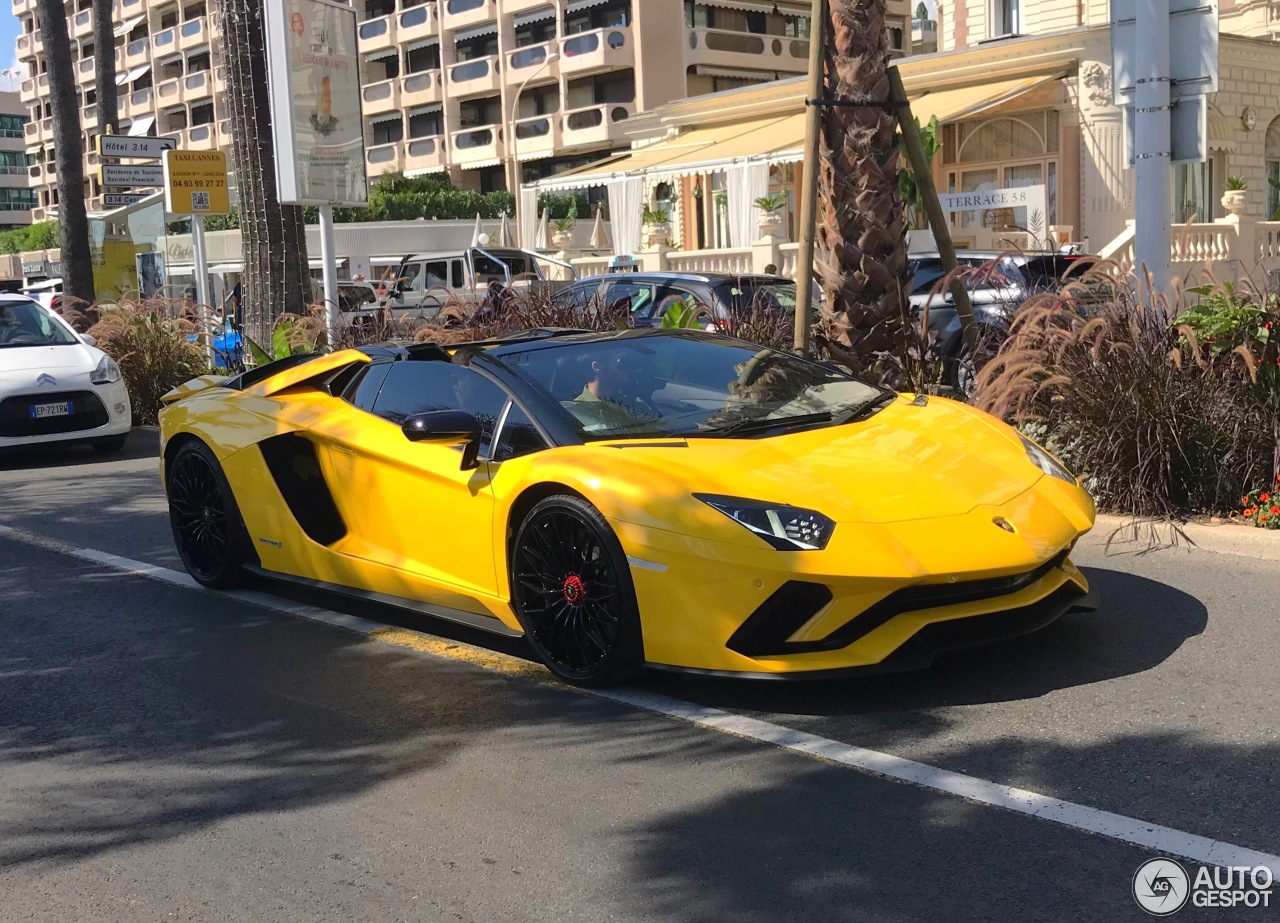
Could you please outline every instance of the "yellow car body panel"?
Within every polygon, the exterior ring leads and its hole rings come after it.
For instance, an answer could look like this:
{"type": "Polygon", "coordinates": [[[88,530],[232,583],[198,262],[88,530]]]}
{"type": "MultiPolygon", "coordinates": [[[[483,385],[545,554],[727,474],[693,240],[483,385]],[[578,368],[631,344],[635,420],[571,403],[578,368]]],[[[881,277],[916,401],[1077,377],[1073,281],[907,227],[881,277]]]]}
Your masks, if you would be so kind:
{"type": "MultiPolygon", "coordinates": [[[[193,437],[206,443],[220,460],[263,570],[484,616],[518,632],[508,562],[515,512],[532,492],[578,494],[597,508],[614,530],[629,561],[648,663],[698,670],[771,675],[868,667],[882,663],[926,626],[1033,606],[1065,590],[1083,596],[1089,584],[1065,556],[1094,520],[1094,504],[1081,486],[1040,472],[1011,428],[962,404],[933,397],[922,405],[902,396],[867,420],[766,438],[633,440],[566,445],[463,471],[460,449],[407,441],[399,426],[307,385],[305,367],[237,392],[207,381],[194,383],[161,411],[162,446],[193,437]],[[727,646],[746,619],[782,588],[796,581],[827,587],[832,597],[790,635],[787,644],[814,645],[897,592],[1023,575],[1047,567],[1042,576],[1006,595],[907,610],[840,648],[750,657],[727,646]],[[320,472],[347,530],[328,546],[311,539],[291,513],[258,444],[294,432],[314,444],[320,472]],[[777,551],[694,494],[717,494],[816,509],[836,522],[830,541],[823,550],[777,551]]],[[[339,354],[323,358],[325,371],[340,369],[339,354]]]]}

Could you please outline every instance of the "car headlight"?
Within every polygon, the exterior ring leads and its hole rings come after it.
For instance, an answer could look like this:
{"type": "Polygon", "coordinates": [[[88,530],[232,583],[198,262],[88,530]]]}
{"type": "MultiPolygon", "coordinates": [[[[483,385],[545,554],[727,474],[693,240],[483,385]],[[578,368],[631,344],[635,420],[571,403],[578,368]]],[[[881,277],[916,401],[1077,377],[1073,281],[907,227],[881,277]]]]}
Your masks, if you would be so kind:
{"type": "Polygon", "coordinates": [[[821,550],[828,544],[835,526],[834,521],[818,512],[798,507],[719,495],[694,494],[695,498],[719,511],[758,536],[777,550],[821,550]]]}
{"type": "Polygon", "coordinates": [[[1035,443],[1025,437],[1019,436],[1030,461],[1045,474],[1058,478],[1072,484],[1077,484],[1077,480],[1071,472],[1051,455],[1035,443]]]}
{"type": "Polygon", "coordinates": [[[108,356],[104,356],[90,376],[90,381],[95,384],[106,384],[121,381],[122,374],[116,362],[108,356]]]}

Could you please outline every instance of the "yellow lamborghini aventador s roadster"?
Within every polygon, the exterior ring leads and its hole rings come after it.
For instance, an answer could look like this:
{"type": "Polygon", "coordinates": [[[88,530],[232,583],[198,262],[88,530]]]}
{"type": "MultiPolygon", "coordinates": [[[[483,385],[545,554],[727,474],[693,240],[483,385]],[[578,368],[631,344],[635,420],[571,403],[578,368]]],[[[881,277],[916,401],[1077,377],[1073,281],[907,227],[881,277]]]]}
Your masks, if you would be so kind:
{"type": "Polygon", "coordinates": [[[249,572],[413,608],[508,635],[523,634],[546,666],[567,682],[598,685],[622,681],[645,665],[771,678],[926,667],[937,651],[1029,633],[1074,608],[1090,608],[1087,582],[1067,556],[1094,521],[1094,504],[1074,476],[1048,453],[1001,422],[958,402],[890,393],[828,366],[719,335],[673,329],[598,333],[545,329],[502,340],[445,348],[432,344],[374,347],[286,359],[231,377],[199,378],[167,394],[161,416],[164,480],[175,542],[188,571],[206,587],[228,587],[249,572]]]}

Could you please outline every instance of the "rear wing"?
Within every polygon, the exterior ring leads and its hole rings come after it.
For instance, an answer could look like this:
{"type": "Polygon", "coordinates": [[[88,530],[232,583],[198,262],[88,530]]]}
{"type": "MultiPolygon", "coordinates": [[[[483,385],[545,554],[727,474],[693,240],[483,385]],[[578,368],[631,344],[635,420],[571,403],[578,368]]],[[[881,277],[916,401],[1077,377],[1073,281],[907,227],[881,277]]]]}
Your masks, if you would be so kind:
{"type": "MultiPolygon", "coordinates": [[[[346,349],[331,353],[318,355],[305,361],[290,365],[264,377],[257,378],[250,382],[241,382],[239,388],[245,393],[263,397],[267,397],[357,363],[367,363],[371,361],[370,355],[356,349],[346,349]]],[[[271,366],[267,366],[257,371],[267,371],[271,366]]],[[[234,383],[228,382],[228,387],[236,387],[234,383]]],[[[253,373],[244,373],[246,378],[253,373]]]]}
{"type": "Polygon", "coordinates": [[[190,380],[180,385],[163,395],[160,399],[162,406],[166,406],[178,402],[208,389],[224,386],[229,379],[224,375],[205,375],[190,380]]]}

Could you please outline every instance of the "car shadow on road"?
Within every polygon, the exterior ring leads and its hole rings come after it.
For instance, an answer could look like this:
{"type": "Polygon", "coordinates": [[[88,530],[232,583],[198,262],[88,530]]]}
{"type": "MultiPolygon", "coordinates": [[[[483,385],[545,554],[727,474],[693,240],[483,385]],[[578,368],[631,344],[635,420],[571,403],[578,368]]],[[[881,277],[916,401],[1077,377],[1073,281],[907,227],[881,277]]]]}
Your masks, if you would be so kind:
{"type": "Polygon", "coordinates": [[[901,713],[938,707],[1020,700],[1042,696],[1060,689],[1095,683],[1150,670],[1167,660],[1187,639],[1203,633],[1208,621],[1207,609],[1199,600],[1170,586],[1135,575],[1107,569],[1082,568],[1092,587],[1102,595],[1097,612],[1068,614],[1041,631],[1000,643],[953,652],[939,657],[929,670],[826,681],[792,683],[736,680],[654,673],[645,678],[644,687],[730,710],[747,709],[806,715],[901,713]]]}
{"type": "Polygon", "coordinates": [[[159,457],[158,429],[154,427],[134,427],[129,434],[125,447],[117,452],[102,454],[85,443],[67,444],[51,443],[33,447],[7,448],[0,452],[0,471],[89,466],[107,463],[159,457]]]}

